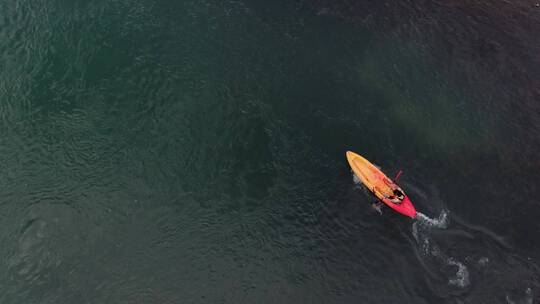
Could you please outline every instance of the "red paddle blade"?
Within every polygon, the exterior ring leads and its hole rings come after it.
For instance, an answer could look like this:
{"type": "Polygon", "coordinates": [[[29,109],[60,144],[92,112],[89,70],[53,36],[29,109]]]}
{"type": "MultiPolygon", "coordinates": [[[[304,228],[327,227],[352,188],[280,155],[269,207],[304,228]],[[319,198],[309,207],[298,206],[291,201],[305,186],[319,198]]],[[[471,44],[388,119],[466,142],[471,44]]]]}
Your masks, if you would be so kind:
{"type": "Polygon", "coordinates": [[[402,174],[403,172],[401,169],[396,175],[394,179],[395,182],[397,182],[399,178],[402,174]]]}

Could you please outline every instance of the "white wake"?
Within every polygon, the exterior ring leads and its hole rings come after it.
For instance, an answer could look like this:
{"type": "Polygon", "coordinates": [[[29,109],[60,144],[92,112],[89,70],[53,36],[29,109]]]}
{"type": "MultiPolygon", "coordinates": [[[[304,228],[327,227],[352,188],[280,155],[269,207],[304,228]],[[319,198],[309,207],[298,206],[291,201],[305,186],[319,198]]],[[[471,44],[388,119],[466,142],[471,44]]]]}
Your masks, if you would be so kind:
{"type": "Polygon", "coordinates": [[[416,219],[421,223],[424,225],[427,225],[431,227],[442,228],[440,229],[447,228],[448,224],[448,213],[446,210],[442,210],[440,215],[436,218],[431,218],[426,215],[422,213],[418,212],[417,213],[416,219]]]}
{"type": "Polygon", "coordinates": [[[453,257],[448,256],[443,252],[442,252],[437,244],[434,244],[431,238],[431,230],[435,228],[438,229],[444,229],[448,227],[448,212],[444,209],[437,218],[431,218],[422,213],[417,213],[416,221],[413,223],[412,230],[413,236],[420,247],[420,251],[423,256],[429,257],[444,263],[445,265],[452,266],[457,268],[456,272],[452,277],[448,278],[448,284],[460,288],[464,288],[470,286],[470,277],[468,268],[465,264],[453,257]]]}

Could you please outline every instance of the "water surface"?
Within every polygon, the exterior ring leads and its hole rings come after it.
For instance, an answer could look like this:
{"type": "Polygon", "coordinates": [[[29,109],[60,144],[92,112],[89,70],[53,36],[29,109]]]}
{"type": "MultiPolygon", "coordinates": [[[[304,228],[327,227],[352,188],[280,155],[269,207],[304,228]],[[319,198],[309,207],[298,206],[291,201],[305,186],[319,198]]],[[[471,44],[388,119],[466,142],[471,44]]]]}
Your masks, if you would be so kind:
{"type": "Polygon", "coordinates": [[[497,87],[497,82],[487,82],[481,89],[463,85],[442,65],[434,65],[421,43],[342,18],[300,1],[183,1],[176,3],[155,0],[75,1],[0,1],[0,224],[1,303],[532,303],[538,299],[540,244],[534,236],[538,231],[538,159],[522,156],[520,147],[535,147],[539,114],[523,105],[510,107],[505,99],[491,99],[487,108],[481,90],[497,87]],[[391,175],[402,168],[401,184],[424,215],[414,222],[385,209],[381,215],[371,208],[372,199],[353,179],[343,153],[350,149],[367,157],[391,175]],[[515,112],[516,107],[527,114],[528,124],[515,112]]]}

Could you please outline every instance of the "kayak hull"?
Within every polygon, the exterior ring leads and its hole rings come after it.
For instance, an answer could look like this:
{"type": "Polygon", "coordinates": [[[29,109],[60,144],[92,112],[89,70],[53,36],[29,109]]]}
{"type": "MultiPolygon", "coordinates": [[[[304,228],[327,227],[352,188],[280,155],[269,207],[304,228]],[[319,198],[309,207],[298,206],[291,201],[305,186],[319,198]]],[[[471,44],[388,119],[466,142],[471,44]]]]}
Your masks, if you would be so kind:
{"type": "Polygon", "coordinates": [[[381,201],[397,212],[404,215],[412,218],[416,218],[416,211],[408,196],[404,193],[404,198],[400,204],[393,203],[388,199],[386,198],[385,193],[391,192],[391,185],[398,186],[380,170],[366,159],[359,155],[350,151],[346,152],[347,159],[354,173],[363,184],[381,201]]]}

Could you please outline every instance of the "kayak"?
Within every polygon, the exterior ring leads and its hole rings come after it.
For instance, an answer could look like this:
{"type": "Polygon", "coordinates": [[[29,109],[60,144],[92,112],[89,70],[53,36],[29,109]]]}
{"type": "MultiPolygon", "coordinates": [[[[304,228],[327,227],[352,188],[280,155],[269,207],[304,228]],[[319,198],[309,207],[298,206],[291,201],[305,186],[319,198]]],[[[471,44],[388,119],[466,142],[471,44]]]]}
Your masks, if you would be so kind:
{"type": "Polygon", "coordinates": [[[354,173],[358,178],[367,188],[370,191],[381,201],[399,213],[412,218],[416,218],[416,211],[412,203],[408,197],[399,187],[396,183],[389,178],[379,169],[363,157],[351,151],[346,152],[347,159],[354,173]],[[388,194],[392,194],[393,189],[399,189],[403,192],[404,197],[400,203],[394,203],[388,198],[388,194]]]}

